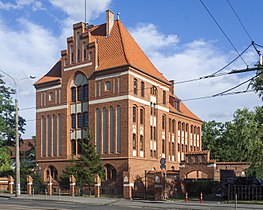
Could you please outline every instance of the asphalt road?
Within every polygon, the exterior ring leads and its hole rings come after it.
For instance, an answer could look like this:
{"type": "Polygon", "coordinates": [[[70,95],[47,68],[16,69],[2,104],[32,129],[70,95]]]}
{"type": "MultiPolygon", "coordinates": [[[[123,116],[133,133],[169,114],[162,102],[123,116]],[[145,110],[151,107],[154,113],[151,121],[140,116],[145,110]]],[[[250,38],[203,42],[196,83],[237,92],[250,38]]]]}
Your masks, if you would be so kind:
{"type": "MultiPolygon", "coordinates": [[[[81,203],[64,201],[52,200],[34,200],[24,199],[6,198],[0,197],[0,210],[69,210],[73,209],[82,210],[132,210],[136,209],[149,210],[180,210],[198,210],[202,209],[207,210],[230,210],[235,209],[233,205],[231,206],[223,206],[212,204],[207,204],[203,206],[189,203],[190,204],[168,203],[157,202],[143,201],[132,201],[122,200],[113,202],[109,204],[98,204],[100,203],[93,204],[81,203]]],[[[263,206],[257,205],[258,206],[248,205],[238,206],[237,210],[238,209],[247,210],[253,210],[251,209],[259,210],[263,210],[263,206]]]]}

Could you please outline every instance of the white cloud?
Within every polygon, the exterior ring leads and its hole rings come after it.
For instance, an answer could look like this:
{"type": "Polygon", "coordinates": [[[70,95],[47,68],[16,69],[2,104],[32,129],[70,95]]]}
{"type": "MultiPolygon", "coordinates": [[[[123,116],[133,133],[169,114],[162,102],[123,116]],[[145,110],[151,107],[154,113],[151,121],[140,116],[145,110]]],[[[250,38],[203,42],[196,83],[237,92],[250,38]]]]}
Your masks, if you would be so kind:
{"type": "Polygon", "coordinates": [[[147,54],[151,55],[154,51],[169,47],[169,46],[177,44],[179,41],[179,39],[177,35],[169,34],[171,35],[165,35],[158,32],[156,26],[152,24],[146,24],[140,23],[134,28],[130,28],[129,30],[133,37],[133,38],[139,42],[140,47],[142,47],[147,54]]]}
{"type": "MultiPolygon", "coordinates": [[[[175,81],[181,81],[196,78],[202,76],[211,74],[218,70],[237,56],[233,51],[227,52],[223,52],[216,46],[217,42],[213,40],[209,41],[203,40],[193,40],[192,42],[184,44],[180,43],[176,34],[167,35],[163,34],[152,24],[140,24],[130,30],[134,38],[146,53],[155,66],[169,79],[173,79],[175,81]],[[176,51],[172,51],[172,53],[165,53],[165,48],[168,52],[171,48],[176,48],[176,51]]],[[[233,112],[238,108],[242,108],[247,107],[251,108],[262,103],[254,93],[248,93],[246,94],[218,97],[210,99],[197,100],[185,102],[186,105],[203,120],[210,120],[214,119],[220,121],[231,120],[233,112]]],[[[243,74],[242,77],[239,75],[225,76],[212,79],[203,80],[198,82],[193,82],[175,85],[175,92],[178,97],[182,99],[190,99],[202,96],[208,96],[213,95],[232,87],[251,77],[249,74],[243,74]]],[[[251,49],[244,54],[244,59],[252,66],[257,60],[257,54],[251,49]]],[[[246,68],[242,61],[239,60],[232,64],[227,70],[246,68]]],[[[243,86],[236,90],[245,90],[247,86],[243,86]]]]}
{"type": "Polygon", "coordinates": [[[42,5],[42,3],[40,1],[36,0],[16,0],[16,2],[14,3],[9,3],[11,2],[3,3],[4,2],[0,1],[0,9],[6,10],[15,9],[21,9],[26,6],[31,5],[33,5],[33,9],[40,9],[42,5]]]}
{"type": "MultiPolygon", "coordinates": [[[[15,29],[11,30],[0,18],[0,36],[1,46],[0,55],[1,59],[0,66],[1,70],[5,71],[15,79],[18,87],[18,99],[20,108],[35,107],[35,90],[33,86],[33,81],[28,79],[30,75],[34,75],[38,78],[42,77],[55,63],[58,60],[60,47],[56,37],[53,36],[51,32],[44,28],[25,19],[22,18],[18,20],[19,30],[15,29]]],[[[30,109],[28,110],[20,111],[20,115],[24,117],[27,120],[35,119],[35,109],[30,109]]],[[[36,133],[35,132],[35,125],[36,121],[28,121],[26,126],[27,132],[26,138],[36,133]]],[[[10,87],[14,88],[14,84],[8,76],[4,76],[4,80],[10,87]]]]}

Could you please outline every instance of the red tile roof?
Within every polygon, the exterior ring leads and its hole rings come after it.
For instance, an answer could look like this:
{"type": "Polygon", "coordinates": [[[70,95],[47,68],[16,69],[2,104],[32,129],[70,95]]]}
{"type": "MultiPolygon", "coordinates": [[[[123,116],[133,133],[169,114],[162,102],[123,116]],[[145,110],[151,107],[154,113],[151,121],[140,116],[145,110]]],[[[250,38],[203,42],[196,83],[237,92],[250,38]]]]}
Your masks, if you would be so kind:
{"type": "Polygon", "coordinates": [[[34,83],[34,85],[36,85],[40,84],[54,81],[59,80],[61,80],[61,61],[59,60],[52,68],[47,74],[34,83]]]}

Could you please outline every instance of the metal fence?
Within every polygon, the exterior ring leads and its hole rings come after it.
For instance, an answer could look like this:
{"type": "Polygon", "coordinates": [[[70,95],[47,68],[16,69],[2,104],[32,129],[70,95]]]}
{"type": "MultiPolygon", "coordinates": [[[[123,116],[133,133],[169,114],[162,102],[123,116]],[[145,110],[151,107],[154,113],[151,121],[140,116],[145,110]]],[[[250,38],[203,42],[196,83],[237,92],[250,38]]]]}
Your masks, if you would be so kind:
{"type": "Polygon", "coordinates": [[[233,200],[235,199],[235,195],[237,195],[237,199],[240,200],[263,200],[263,186],[257,185],[229,185],[228,188],[228,200],[233,200]]]}

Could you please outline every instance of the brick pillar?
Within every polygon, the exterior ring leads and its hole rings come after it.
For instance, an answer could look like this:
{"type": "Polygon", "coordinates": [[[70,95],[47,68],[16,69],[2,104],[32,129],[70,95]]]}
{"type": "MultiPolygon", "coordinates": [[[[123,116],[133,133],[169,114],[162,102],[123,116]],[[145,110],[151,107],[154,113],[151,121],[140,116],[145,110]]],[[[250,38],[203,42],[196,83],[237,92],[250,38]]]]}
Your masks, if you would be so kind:
{"type": "Polygon", "coordinates": [[[29,174],[27,177],[27,194],[30,195],[32,194],[32,189],[33,179],[29,174]]]}
{"type": "Polygon", "coordinates": [[[100,197],[101,182],[101,180],[98,174],[97,176],[96,174],[95,179],[95,197],[100,197]]]}
{"type": "Polygon", "coordinates": [[[124,171],[123,174],[123,197],[126,199],[132,199],[132,191],[134,186],[134,182],[132,181],[130,172],[128,171],[124,171]]]}
{"type": "Polygon", "coordinates": [[[12,194],[13,194],[14,188],[13,189],[14,182],[14,178],[11,176],[10,175],[8,179],[9,193],[12,194]]]}
{"type": "Polygon", "coordinates": [[[70,177],[70,196],[75,196],[75,190],[76,180],[74,176],[72,174],[70,177]]]}
{"type": "Polygon", "coordinates": [[[163,181],[164,181],[162,172],[157,172],[154,174],[155,184],[155,200],[163,200],[163,181]]]}
{"type": "Polygon", "coordinates": [[[52,195],[53,189],[53,179],[51,175],[50,174],[48,178],[47,189],[47,193],[48,195],[52,195]]]}

